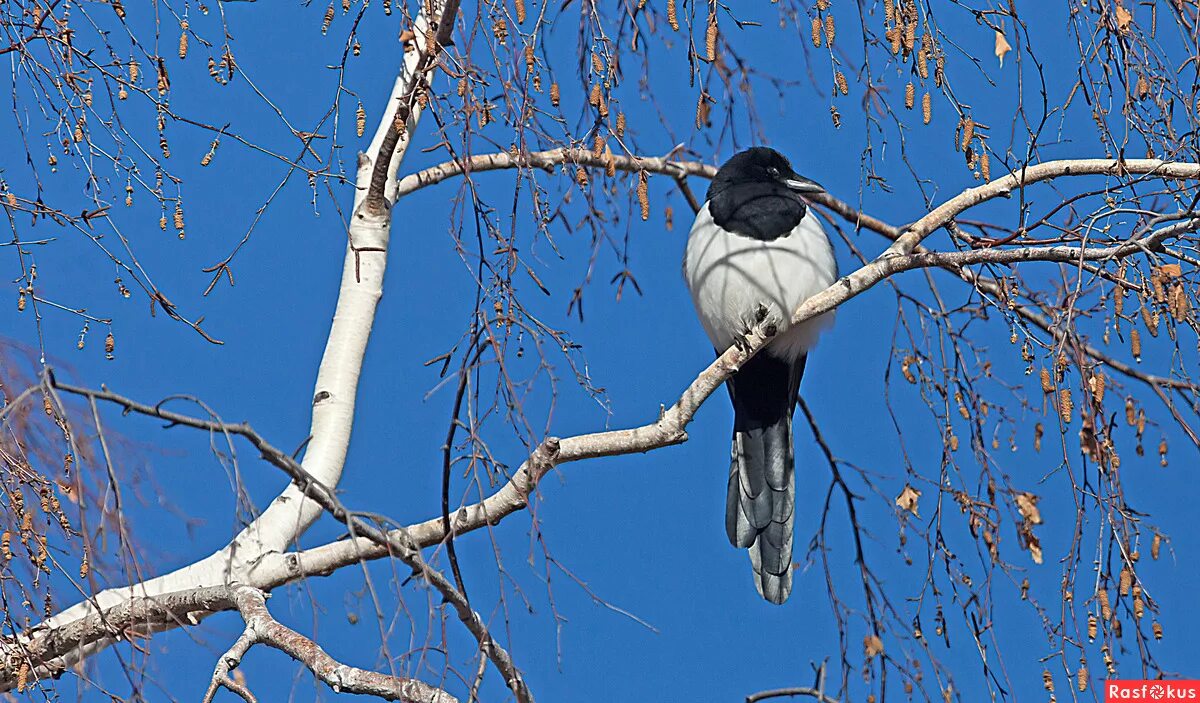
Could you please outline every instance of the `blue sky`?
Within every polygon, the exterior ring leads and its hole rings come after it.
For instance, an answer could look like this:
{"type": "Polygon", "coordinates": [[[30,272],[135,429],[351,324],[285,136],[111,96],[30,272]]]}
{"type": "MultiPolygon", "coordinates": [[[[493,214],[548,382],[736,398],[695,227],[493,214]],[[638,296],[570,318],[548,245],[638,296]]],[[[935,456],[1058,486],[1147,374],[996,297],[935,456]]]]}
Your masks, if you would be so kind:
{"type": "MultiPolygon", "coordinates": [[[[600,597],[653,627],[599,605],[562,570],[548,565],[524,514],[459,540],[457,548],[473,604],[500,630],[539,700],[736,700],[761,689],[813,683],[813,662],[838,663],[839,638],[820,562],[802,563],[829,485],[829,468],[801,418],[796,424],[798,574],[790,602],[777,608],[756,596],[745,555],[727,544],[722,521],[731,413],[721,392],[696,415],[687,444],[643,455],[594,460],[562,467],[543,481],[536,512],[549,553],[600,597]],[[494,540],[506,575],[499,578],[494,540]]],[[[247,421],[279,447],[297,447],[307,435],[312,388],[336,295],[344,245],[344,218],[324,193],[314,208],[302,177],[282,189],[235,263],[236,283],[203,296],[210,266],[238,241],[285,171],[280,163],[225,142],[207,170],[197,164],[211,136],[171,124],[175,167],[184,181],[187,239],[160,232],[148,197],[118,216],[142,263],[178,306],[226,344],[210,346],[184,325],[148,315],[145,297],[120,298],[110,265],[73,232],[19,223],[20,237],[58,236],[36,253],[42,295],[113,319],[116,359],[107,362],[96,330],[82,353],[74,349],[80,320],[51,310],[43,318],[44,353],[71,379],[150,402],[175,393],[199,396],[229,421],[247,421]]],[[[423,362],[450,349],[461,333],[475,294],[467,267],[455,250],[445,212],[459,185],[450,183],[417,192],[398,203],[384,297],[368,351],[342,496],[347,505],[413,523],[435,514],[440,503],[440,451],[453,394],[423,362]]],[[[549,428],[559,436],[647,422],[711,361],[711,350],[692,313],[678,268],[690,215],[669,179],[654,178],[649,222],[627,209],[610,225],[617,243],[629,232],[628,258],[642,292],[616,297],[608,281],[622,266],[610,249],[597,258],[582,320],[566,314],[566,301],[589,267],[587,231],[557,232],[561,261],[543,243],[532,247],[549,299],[526,280],[519,291],[533,310],[581,344],[592,380],[606,390],[609,412],[572,386],[567,371],[549,428]],[[662,226],[666,204],[676,211],[674,230],[662,226]]],[[[885,398],[884,370],[902,354],[892,347],[898,302],[884,285],[842,306],[836,324],[811,359],[802,390],[834,455],[870,472],[880,497],[847,468],[872,567],[899,612],[933,631],[931,601],[917,605],[926,561],[923,547],[908,543],[913,566],[905,566],[891,500],[909,480],[885,398]]],[[[810,86],[804,65],[821,77],[828,63],[818,52],[801,55],[808,27],[779,29],[774,6],[757,2],[744,16],[765,26],[728,31],[748,60],[772,66],[794,60],[797,86],[780,99],[757,85],[766,139],[831,192],[897,225],[926,211],[900,157],[895,133],[875,157],[894,190],[861,188],[862,85],[835,102],[844,117],[840,130],[831,126],[827,77],[810,86]]],[[[156,572],[179,567],[222,546],[236,528],[234,495],[204,436],[109,410],[105,426],[135,441],[125,460],[154,474],[163,500],[146,486],[130,517],[156,572]],[[188,530],[179,514],[201,519],[188,530]]],[[[1165,670],[1194,675],[1196,555],[1200,543],[1191,524],[1196,456],[1179,432],[1163,430],[1173,450],[1169,467],[1158,467],[1156,427],[1145,459],[1124,451],[1126,495],[1171,536],[1163,559],[1139,566],[1168,634],[1154,649],[1165,670]]],[[[348,21],[340,17],[325,40],[318,33],[322,8],[237,3],[226,6],[239,64],[299,129],[308,128],[326,111],[338,82],[333,70],[348,21]]],[[[1006,557],[1029,575],[1032,596],[1054,613],[1075,510],[1050,419],[1043,454],[1032,452],[1032,415],[1018,425],[1020,451],[996,451],[999,472],[1042,497],[1044,564],[1036,566],[1017,546],[1011,520],[1001,530],[1006,557]]],[[[270,604],[277,619],[320,640],[330,654],[354,665],[381,669],[380,633],[358,569],[277,592],[270,604]]],[[[146,680],[133,679],[148,700],[195,699],[239,627],[236,617],[222,613],[195,630],[155,637],[146,680]]],[[[238,78],[226,91],[212,88],[201,60],[172,61],[172,109],[214,123],[230,121],[245,134],[290,154],[298,145],[238,78]]],[[[995,571],[993,622],[1008,679],[1004,686],[1018,701],[1042,699],[1041,661],[1060,647],[1006,577],[995,571]]],[[[982,56],[977,73],[959,58],[959,88],[1000,141],[1017,104],[1014,54],[1000,68],[990,52],[995,35],[964,12],[945,8],[942,26],[982,56]]],[[[920,126],[919,111],[906,115],[906,146],[941,199],[975,183],[952,149],[950,109],[939,96],[930,128],[920,126]]],[[[931,515],[941,453],[939,428],[893,367],[889,393],[900,418],[912,470],[924,479],[921,519],[931,515]]],[[[375,120],[395,69],[392,25],[373,7],[348,81],[375,120]]],[[[678,46],[654,51],[650,73],[654,98],[675,135],[693,135],[696,89],[688,86],[685,57],[678,46]]],[[[930,636],[931,648],[949,668],[964,701],[985,696],[983,665],[963,619],[965,605],[945,593],[950,647],[930,636]]],[[[259,700],[332,698],[278,653],[256,647],[242,667],[259,700]]],[[[1077,58],[1063,36],[1066,15],[1039,6],[1026,17],[1053,90],[1068,87],[1077,58]]],[[[658,155],[675,146],[628,66],[621,94],[639,150],[658,155]]],[[[845,510],[836,494],[828,534],[832,577],[851,608],[863,607],[845,510]]],[[[977,344],[994,349],[997,372],[1034,390],[1003,323],[972,323],[977,344]]],[[[1100,156],[1086,111],[1063,116],[1064,134],[1081,136],[1047,148],[1042,158],[1100,156]]],[[[284,477],[240,446],[242,477],[260,507],[284,486],[284,477]]],[[[977,576],[987,573],[954,506],[946,507],[948,544],[977,576]]],[[[548,40],[564,86],[570,85],[575,24],[564,19],[548,40]]],[[[390,620],[404,570],[397,562],[368,566],[390,620]]],[[[0,304],[3,336],[37,346],[33,315],[0,304]]],[[[480,193],[502,213],[512,206],[513,173],[478,176],[480,193]]],[[[90,675],[122,696],[131,688],[111,651],[97,658],[90,675]]],[[[426,122],[401,172],[444,160],[426,122]]],[[[496,422],[488,441],[510,467],[524,458],[520,445],[496,422]]],[[[49,197],[78,198],[78,173],[67,164],[47,185],[49,197]]],[[[731,142],[689,137],[700,158],[717,164],[733,152],[731,142]]],[[[412,632],[402,623],[387,642],[394,656],[424,640],[423,617],[412,632]]],[[[451,616],[452,665],[469,673],[470,643],[451,616]]],[[[861,660],[864,620],[852,614],[846,634],[851,661],[861,660]]],[[[943,275],[938,284],[950,307],[968,301],[970,289],[943,275]]],[[[340,525],[325,518],[301,542],[313,546],[341,535],[340,525]]],[[[838,4],[839,37],[853,54],[856,17],[838,4]]],[[[1081,562],[1088,569],[1100,523],[1088,513],[1081,562]]],[[[30,179],[18,159],[5,159],[4,175],[17,190],[30,179]]],[[[402,589],[407,606],[423,612],[428,595],[412,583],[402,589]]],[[[353,156],[353,104],[347,100],[340,136],[353,156]]],[[[849,234],[869,257],[884,247],[876,235],[849,234]]],[[[878,68],[898,106],[903,73],[878,68]]],[[[1003,223],[1016,223],[1015,209],[1003,202],[986,211],[1003,223]]],[[[853,670],[849,700],[863,700],[870,689],[853,670]]],[[[845,244],[834,241],[843,271],[857,267],[845,244]]],[[[417,675],[431,681],[443,667],[436,654],[417,675]]],[[[1137,678],[1135,654],[1118,657],[1125,677],[1137,678]]],[[[1052,664],[1062,701],[1071,694],[1060,664],[1052,664]]],[[[130,119],[141,119],[153,137],[151,109],[134,107],[130,119]]],[[[0,249],[9,279],[19,274],[14,256],[0,249]]],[[[502,700],[507,691],[492,680],[483,699],[502,700]]],[[[541,175],[553,195],[569,176],[541,175]]],[[[76,682],[68,675],[55,689],[73,697],[76,682]]],[[[1088,649],[1092,672],[1102,671],[1097,645],[1088,649]]],[[[488,133],[503,145],[512,139],[502,125],[488,133]]],[[[196,13],[192,25],[210,33],[216,26],[196,13]]],[[[352,192],[343,185],[336,204],[347,208],[352,192]]],[[[961,473],[972,476],[972,459],[963,451],[961,473]]],[[[82,700],[107,698],[81,685],[82,700]]],[[[887,694],[902,696],[894,673],[887,694]]],[[[129,8],[134,27],[149,21],[129,8]]],[[[475,495],[459,480],[454,494],[475,495]]],[[[903,277],[920,289],[920,272],[903,277]]]]}

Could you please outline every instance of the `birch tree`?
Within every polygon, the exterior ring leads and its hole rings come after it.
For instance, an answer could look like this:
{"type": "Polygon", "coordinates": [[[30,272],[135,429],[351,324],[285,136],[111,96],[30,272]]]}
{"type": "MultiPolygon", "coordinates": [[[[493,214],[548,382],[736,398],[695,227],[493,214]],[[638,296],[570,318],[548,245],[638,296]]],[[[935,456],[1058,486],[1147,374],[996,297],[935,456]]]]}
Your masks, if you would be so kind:
{"type": "MultiPolygon", "coordinates": [[[[76,686],[87,695],[153,701],[140,675],[180,657],[209,656],[213,673],[205,690],[168,690],[179,699],[255,698],[257,652],[277,648],[331,692],[409,701],[533,700],[546,662],[521,660],[508,634],[510,620],[544,602],[562,627],[549,573],[573,581],[614,617],[654,618],[635,604],[611,605],[553,556],[537,513],[545,478],[604,469],[615,490],[630,480],[614,457],[648,452],[668,463],[704,403],[769,340],[780,320],[766,320],[705,367],[676,368],[672,348],[622,339],[644,364],[680,375],[671,397],[610,398],[587,357],[596,337],[622,335],[620,321],[584,322],[595,301],[638,297],[645,281],[677,276],[678,264],[637,259],[639,240],[666,232],[682,240],[717,165],[738,148],[765,142],[793,152],[828,134],[845,158],[801,165],[818,180],[857,184],[812,200],[837,246],[844,276],[791,314],[795,323],[829,311],[886,310],[894,326],[856,344],[888,358],[882,378],[853,378],[857,392],[883,396],[885,411],[863,417],[864,441],[889,454],[887,465],[861,466],[853,442],[835,441],[819,405],[853,399],[802,399],[809,512],[799,526],[798,578],[822,582],[830,631],[796,633],[827,652],[815,670],[781,672],[795,687],[740,682],[749,700],[801,695],[825,702],[900,696],[949,701],[1031,694],[1088,699],[1101,679],[1163,677],[1180,647],[1158,594],[1174,532],[1191,529],[1181,515],[1156,516],[1139,475],[1197,465],[1196,299],[1200,20],[1195,3],[1065,2],[1055,5],[780,0],[775,3],[395,0],[305,4],[11,0],[1,5],[3,54],[12,68],[0,190],[10,235],[0,248],[8,269],[1,386],[0,690],[49,700],[76,686]],[[261,429],[269,418],[229,421],[223,398],[181,393],[145,368],[164,396],[143,398],[108,383],[99,365],[72,371],[72,353],[121,361],[125,350],[159,342],[122,336],[123,321],[150,313],[165,335],[185,330],[199,348],[233,341],[254,319],[237,283],[249,250],[273,247],[281,277],[300,244],[264,230],[272,209],[307,209],[340,223],[345,253],[311,397],[311,425],[299,449],[261,429]],[[442,340],[428,411],[447,415],[445,436],[405,438],[414,453],[436,451],[440,467],[395,454],[370,467],[348,461],[355,423],[389,410],[360,403],[360,385],[387,373],[385,352],[367,356],[380,317],[444,300],[469,301],[459,336],[442,340]],[[137,442],[169,447],[184,432],[208,439],[214,472],[230,475],[238,515],[197,516],[235,526],[220,544],[189,544],[188,564],[153,563],[154,521],[129,522],[151,478],[169,495],[172,473],[134,459],[137,442]],[[406,620],[414,651],[390,652],[385,631],[353,653],[268,599],[326,576],[348,592],[362,586],[377,621],[406,620]],[[463,275],[423,300],[382,300],[387,265],[421,266],[409,249],[417,239],[441,241],[461,259],[463,275]],[[442,491],[417,514],[397,514],[342,485],[349,474],[379,470],[398,482],[432,475],[442,491]],[[169,237],[221,244],[215,261],[174,254],[206,283],[184,294],[158,250],[169,237]],[[240,634],[207,650],[159,652],[154,642],[169,630],[213,637],[206,618],[236,613],[240,634]],[[227,200],[257,199],[252,219],[195,233],[188,212],[221,210],[227,200]],[[192,187],[229,160],[252,172],[261,194],[192,187]],[[308,80],[270,63],[283,45],[320,57],[326,74],[308,80]],[[995,623],[1023,612],[1039,652],[1012,645],[995,623]],[[242,483],[248,473],[276,475],[280,491],[260,507],[242,483]],[[287,86],[328,93],[320,115],[288,105],[287,86]],[[544,595],[517,587],[518,555],[547,583],[544,595]],[[470,572],[494,569],[499,592],[472,587],[470,572]],[[449,204],[439,213],[409,205],[434,190],[449,204]],[[393,584],[376,584],[368,565],[392,561],[393,584]],[[641,420],[613,422],[609,403],[618,401],[641,420]],[[954,646],[979,653],[970,667],[949,654],[954,646]],[[314,525],[337,526],[340,537],[312,539],[314,525]],[[482,543],[494,560],[467,562],[482,543]]],[[[254,354],[258,364],[315,340],[283,340],[254,354]]],[[[619,525],[576,523],[567,529],[621,533],[619,525]]],[[[156,519],[176,519],[160,499],[156,519]]]]}

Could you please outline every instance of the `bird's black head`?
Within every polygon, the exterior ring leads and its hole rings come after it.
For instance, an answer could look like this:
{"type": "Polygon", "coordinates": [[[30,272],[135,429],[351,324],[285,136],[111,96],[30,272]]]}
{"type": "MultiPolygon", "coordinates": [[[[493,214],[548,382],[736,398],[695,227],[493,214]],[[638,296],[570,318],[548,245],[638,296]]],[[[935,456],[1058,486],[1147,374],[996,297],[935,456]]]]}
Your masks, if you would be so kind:
{"type": "Polygon", "coordinates": [[[824,192],[823,188],[816,183],[795,173],[787,159],[777,151],[764,147],[754,147],[734,155],[719,169],[708,190],[707,197],[709,213],[716,225],[730,232],[761,240],[772,240],[790,233],[805,217],[808,205],[800,195],[824,192]]]}
{"type": "Polygon", "coordinates": [[[727,189],[741,185],[757,184],[779,185],[779,189],[798,193],[811,193],[824,192],[823,188],[813,181],[796,174],[786,157],[773,149],[766,147],[754,147],[735,154],[718,171],[709,188],[707,197],[710,201],[713,196],[727,189]]]}

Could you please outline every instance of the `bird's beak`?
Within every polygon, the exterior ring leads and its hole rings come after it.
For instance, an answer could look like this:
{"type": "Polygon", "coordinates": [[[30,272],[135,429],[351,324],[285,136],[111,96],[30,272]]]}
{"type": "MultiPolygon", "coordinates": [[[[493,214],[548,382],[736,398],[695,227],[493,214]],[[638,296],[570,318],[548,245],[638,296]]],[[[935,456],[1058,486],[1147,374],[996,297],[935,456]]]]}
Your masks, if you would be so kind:
{"type": "Polygon", "coordinates": [[[792,177],[784,179],[784,183],[787,187],[795,192],[804,194],[815,193],[822,193],[826,191],[821,185],[809,179],[793,174],[792,177]]]}

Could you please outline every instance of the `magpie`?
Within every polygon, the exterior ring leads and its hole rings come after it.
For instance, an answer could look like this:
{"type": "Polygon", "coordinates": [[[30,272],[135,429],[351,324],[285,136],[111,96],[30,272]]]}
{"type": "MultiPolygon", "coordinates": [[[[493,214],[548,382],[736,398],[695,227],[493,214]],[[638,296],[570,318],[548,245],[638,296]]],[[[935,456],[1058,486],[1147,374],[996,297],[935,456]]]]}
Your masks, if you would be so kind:
{"type": "Polygon", "coordinates": [[[803,301],[830,286],[839,275],[831,243],[802,195],[823,192],[822,186],[795,173],[786,157],[771,148],[755,147],[734,155],[717,171],[689,234],[684,259],[684,275],[698,318],[718,354],[741,342],[753,326],[765,320],[775,321],[778,331],[765,348],[744,364],[726,383],[735,412],[726,508],[726,532],[733,546],[748,549],[758,592],[771,603],[785,603],[792,588],[792,555],[795,496],[792,420],[808,352],[832,318],[828,314],[791,326],[790,316],[803,301]]]}

